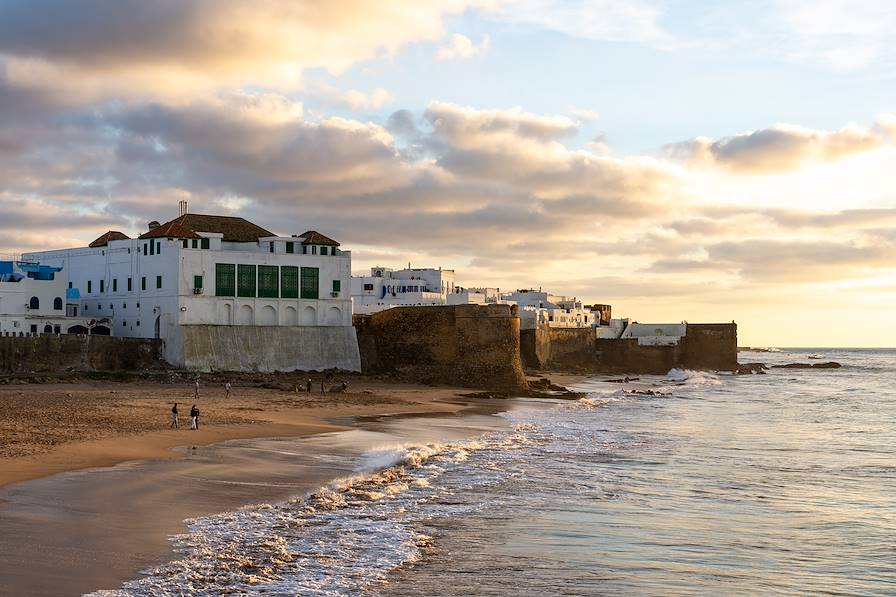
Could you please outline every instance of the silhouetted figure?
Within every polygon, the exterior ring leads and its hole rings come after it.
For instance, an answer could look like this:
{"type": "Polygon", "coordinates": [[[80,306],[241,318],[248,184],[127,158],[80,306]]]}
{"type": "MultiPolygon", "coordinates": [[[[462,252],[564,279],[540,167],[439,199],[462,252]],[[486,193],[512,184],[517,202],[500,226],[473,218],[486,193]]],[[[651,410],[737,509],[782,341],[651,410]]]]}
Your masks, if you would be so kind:
{"type": "Polygon", "coordinates": [[[190,413],[191,421],[191,430],[198,430],[198,417],[200,413],[199,409],[194,404],[191,409],[190,413]]]}
{"type": "Polygon", "coordinates": [[[230,381],[226,382],[224,387],[225,391],[225,399],[230,397],[232,387],[230,381]]]}
{"type": "Polygon", "coordinates": [[[307,380],[306,385],[306,389],[307,393],[311,393],[312,389],[312,379],[309,377],[307,380]]]}
{"type": "Polygon", "coordinates": [[[172,421],[170,427],[175,429],[178,428],[178,412],[177,403],[175,402],[171,410],[172,416],[172,421]]]}
{"type": "Polygon", "coordinates": [[[199,398],[199,394],[200,384],[199,379],[196,379],[194,387],[194,398],[197,399],[199,398]]]}

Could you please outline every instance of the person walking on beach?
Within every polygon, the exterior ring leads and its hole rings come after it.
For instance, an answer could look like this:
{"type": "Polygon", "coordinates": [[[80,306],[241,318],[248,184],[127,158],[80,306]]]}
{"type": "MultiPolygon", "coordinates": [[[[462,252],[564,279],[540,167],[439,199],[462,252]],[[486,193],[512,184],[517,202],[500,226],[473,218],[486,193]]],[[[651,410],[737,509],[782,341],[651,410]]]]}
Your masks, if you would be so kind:
{"type": "Polygon", "coordinates": [[[194,389],[194,398],[197,399],[199,398],[199,394],[200,384],[198,377],[195,382],[194,389]]]}
{"type": "Polygon", "coordinates": [[[225,399],[229,398],[230,397],[231,389],[231,384],[228,380],[224,385],[225,393],[225,399]]]}
{"type": "Polygon", "coordinates": [[[172,420],[170,428],[178,429],[178,412],[177,403],[175,402],[171,410],[172,416],[172,420]]]}
{"type": "Polygon", "coordinates": [[[194,403],[191,409],[190,413],[191,421],[191,430],[198,430],[198,422],[199,410],[194,403]]]}
{"type": "Polygon", "coordinates": [[[307,393],[311,393],[312,389],[312,380],[310,377],[307,379],[306,386],[306,391],[307,393]]]}

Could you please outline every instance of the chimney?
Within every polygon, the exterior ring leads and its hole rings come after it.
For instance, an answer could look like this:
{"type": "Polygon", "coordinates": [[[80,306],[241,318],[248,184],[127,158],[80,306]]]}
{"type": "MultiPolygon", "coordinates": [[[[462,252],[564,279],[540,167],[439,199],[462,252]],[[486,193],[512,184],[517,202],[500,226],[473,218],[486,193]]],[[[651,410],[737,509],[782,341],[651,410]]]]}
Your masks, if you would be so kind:
{"type": "Polygon", "coordinates": [[[187,202],[186,200],[182,200],[180,201],[179,202],[179,216],[183,216],[187,214],[187,202]]]}
{"type": "Polygon", "coordinates": [[[148,223],[148,230],[151,231],[160,226],[159,222],[154,220],[148,223]]]}

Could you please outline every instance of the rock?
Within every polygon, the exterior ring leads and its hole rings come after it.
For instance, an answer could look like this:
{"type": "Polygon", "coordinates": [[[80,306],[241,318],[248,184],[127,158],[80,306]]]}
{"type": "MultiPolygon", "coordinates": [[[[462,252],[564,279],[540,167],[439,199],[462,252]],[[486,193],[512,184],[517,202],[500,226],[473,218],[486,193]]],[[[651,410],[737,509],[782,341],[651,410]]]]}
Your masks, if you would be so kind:
{"type": "Polygon", "coordinates": [[[769,368],[763,363],[744,363],[738,365],[734,372],[736,375],[751,374],[764,374],[764,370],[769,368]]]}
{"type": "Polygon", "coordinates": [[[772,368],[797,369],[833,369],[842,367],[841,363],[833,362],[826,362],[824,363],[817,363],[813,364],[809,363],[794,363],[779,365],[772,365],[772,368]]]}

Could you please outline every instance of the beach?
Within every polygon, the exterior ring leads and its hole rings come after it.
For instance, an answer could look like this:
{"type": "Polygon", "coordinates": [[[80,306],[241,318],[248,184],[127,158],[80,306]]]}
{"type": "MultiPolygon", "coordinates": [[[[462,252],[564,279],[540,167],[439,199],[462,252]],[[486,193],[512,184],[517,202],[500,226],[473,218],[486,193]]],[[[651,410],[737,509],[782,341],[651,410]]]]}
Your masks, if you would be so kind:
{"type": "Polygon", "coordinates": [[[174,557],[169,537],[185,531],[184,520],[263,502],[273,502],[299,496],[341,476],[350,474],[359,454],[378,445],[400,442],[399,435],[416,442],[461,437],[498,423],[483,415],[501,407],[482,400],[473,405],[461,395],[470,390],[353,379],[348,393],[321,393],[319,382],[311,393],[279,388],[236,386],[225,400],[223,386],[202,386],[199,400],[193,400],[193,387],[182,384],[92,382],[88,383],[5,386],[0,389],[0,485],[0,571],[2,595],[48,595],[81,594],[103,588],[112,589],[148,568],[174,557]],[[189,409],[195,402],[201,411],[199,431],[189,430],[189,409]],[[179,401],[180,429],[169,429],[172,402],[179,401]],[[383,420],[401,421],[386,433],[383,420]]]}

